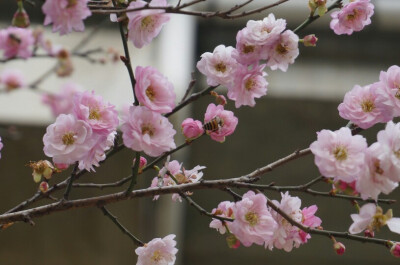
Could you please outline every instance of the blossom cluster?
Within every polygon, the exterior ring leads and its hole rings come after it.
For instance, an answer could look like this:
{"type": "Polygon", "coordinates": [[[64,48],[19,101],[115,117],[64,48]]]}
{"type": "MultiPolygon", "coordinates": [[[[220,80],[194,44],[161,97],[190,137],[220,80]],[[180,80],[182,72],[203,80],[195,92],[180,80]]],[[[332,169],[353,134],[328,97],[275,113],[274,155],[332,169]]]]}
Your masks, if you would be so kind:
{"type": "Polygon", "coordinates": [[[355,182],[355,190],[360,194],[363,199],[372,198],[377,200],[379,193],[389,194],[396,188],[400,179],[400,123],[396,124],[390,121],[384,130],[380,131],[377,136],[377,141],[368,147],[366,140],[363,136],[357,135],[353,135],[350,129],[346,127],[340,129],[336,131],[324,130],[317,133],[317,140],[310,145],[310,149],[315,156],[315,163],[323,176],[348,183],[355,182]]]}
{"type": "MultiPolygon", "coordinates": [[[[261,245],[272,250],[273,248],[282,249],[288,252],[307,242],[311,236],[297,227],[292,225],[283,217],[275,211],[267,206],[267,198],[261,193],[256,194],[252,191],[249,191],[243,195],[241,200],[236,203],[227,201],[222,202],[211,212],[216,216],[234,219],[232,222],[215,219],[210,223],[210,227],[216,229],[222,234],[228,233],[232,235],[242,244],[247,247],[253,244],[261,245]]],[[[291,196],[287,193],[281,194],[282,198],[281,201],[271,201],[293,220],[298,223],[308,227],[315,228],[320,226],[322,221],[315,214],[318,208],[314,205],[301,209],[301,202],[300,198],[291,196]]]]}
{"type": "Polygon", "coordinates": [[[114,105],[104,101],[102,97],[93,92],[85,91],[83,92],[78,92],[73,95],[71,109],[69,109],[70,113],[66,114],[60,114],[57,118],[55,122],[47,127],[46,132],[43,138],[44,146],[44,153],[48,156],[53,158],[54,163],[61,164],[71,164],[79,161],[79,169],[94,170],[94,166],[99,166],[99,162],[105,159],[105,152],[113,146],[116,133],[116,129],[119,123],[118,115],[114,105]]]}
{"type": "Polygon", "coordinates": [[[201,59],[197,64],[197,69],[207,77],[207,85],[212,86],[222,85],[228,88],[228,98],[235,101],[235,105],[238,109],[241,105],[255,106],[255,98],[259,98],[266,95],[268,83],[265,79],[266,74],[263,70],[267,66],[274,70],[279,69],[286,72],[290,63],[291,65],[299,54],[298,44],[299,40],[298,36],[290,30],[286,30],[286,21],[283,19],[275,19],[274,14],[268,14],[270,15],[262,20],[257,21],[251,20],[247,22],[246,27],[238,32],[236,38],[236,47],[227,47],[223,45],[219,45],[214,49],[213,53],[207,52],[201,55],[201,59]],[[260,64],[260,61],[266,63],[260,64]]]}

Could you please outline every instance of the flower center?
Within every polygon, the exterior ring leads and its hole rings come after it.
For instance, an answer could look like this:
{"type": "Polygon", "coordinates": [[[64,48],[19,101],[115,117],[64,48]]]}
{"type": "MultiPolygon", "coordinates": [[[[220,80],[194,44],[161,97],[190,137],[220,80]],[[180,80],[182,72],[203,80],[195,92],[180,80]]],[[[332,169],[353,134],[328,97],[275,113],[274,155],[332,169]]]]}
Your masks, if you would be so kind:
{"type": "Polygon", "coordinates": [[[264,27],[260,30],[263,32],[269,33],[273,30],[272,29],[268,27],[264,27]]]}
{"type": "Polygon", "coordinates": [[[258,217],[256,213],[252,212],[248,212],[245,216],[245,220],[251,225],[249,226],[253,226],[257,224],[258,222],[258,217]]]}
{"type": "Polygon", "coordinates": [[[246,81],[245,86],[246,90],[248,91],[252,90],[255,84],[255,82],[251,79],[250,78],[246,81]]]}
{"type": "Polygon", "coordinates": [[[223,63],[221,62],[216,65],[215,66],[216,71],[224,73],[226,70],[226,65],[223,63]]]}
{"type": "Polygon", "coordinates": [[[361,103],[361,107],[364,112],[370,112],[374,110],[375,108],[375,106],[373,102],[369,99],[366,100],[361,103]]]}
{"type": "Polygon", "coordinates": [[[255,49],[255,46],[251,45],[244,45],[242,50],[244,54],[246,54],[253,53],[255,49]]]}
{"type": "Polygon", "coordinates": [[[62,140],[63,144],[67,146],[70,145],[74,144],[75,140],[74,138],[75,134],[76,133],[70,132],[69,133],[65,133],[62,137],[62,140]]]}
{"type": "Polygon", "coordinates": [[[398,151],[394,151],[394,153],[399,160],[400,158],[400,149],[396,150],[398,151]]]}
{"type": "Polygon", "coordinates": [[[347,159],[347,149],[345,147],[341,146],[338,146],[334,149],[333,154],[338,161],[342,161],[347,159]]]}
{"type": "Polygon", "coordinates": [[[358,15],[358,11],[359,10],[355,9],[354,8],[353,13],[347,15],[347,20],[352,21],[356,19],[358,15]]]}
{"type": "Polygon", "coordinates": [[[155,97],[155,93],[154,90],[151,85],[146,89],[146,91],[145,92],[147,97],[151,100],[149,101],[153,101],[155,97]]]}
{"type": "Polygon", "coordinates": [[[100,120],[101,116],[101,115],[98,109],[96,108],[92,108],[94,109],[90,109],[89,118],[89,119],[94,120],[100,120]]]}
{"type": "Polygon", "coordinates": [[[67,0],[68,4],[67,4],[66,8],[70,8],[76,6],[78,1],[79,0],[67,0]]]}
{"type": "Polygon", "coordinates": [[[154,251],[152,256],[151,258],[154,262],[158,262],[163,258],[161,252],[159,250],[155,250],[157,251],[154,251]]]}
{"type": "Polygon", "coordinates": [[[382,175],[384,172],[382,168],[380,168],[380,164],[379,160],[377,160],[374,162],[375,172],[376,173],[382,175]]]}
{"type": "Polygon", "coordinates": [[[151,125],[147,124],[148,125],[143,125],[142,128],[142,135],[148,134],[149,136],[153,136],[154,134],[153,127],[151,125]]]}
{"type": "Polygon", "coordinates": [[[287,53],[288,51],[287,47],[285,45],[279,44],[276,46],[276,52],[278,52],[278,53],[283,55],[287,53]]]}
{"type": "Polygon", "coordinates": [[[153,27],[152,26],[154,22],[153,18],[151,17],[153,16],[147,16],[141,20],[141,25],[142,29],[145,29],[149,27],[153,27]]]}

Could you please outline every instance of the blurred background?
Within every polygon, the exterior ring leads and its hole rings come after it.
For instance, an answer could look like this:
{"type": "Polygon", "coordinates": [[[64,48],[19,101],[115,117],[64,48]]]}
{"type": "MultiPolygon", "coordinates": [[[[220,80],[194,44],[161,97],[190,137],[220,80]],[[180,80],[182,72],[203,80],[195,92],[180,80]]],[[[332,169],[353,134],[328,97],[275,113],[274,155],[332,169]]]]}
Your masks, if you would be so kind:
{"type": "MultiPolygon", "coordinates": [[[[227,106],[239,119],[239,124],[234,134],[226,139],[225,145],[215,142],[208,137],[203,137],[170,159],[179,159],[187,170],[197,165],[205,165],[204,179],[215,179],[241,176],[291,153],[297,149],[307,148],[316,138],[316,132],[325,129],[335,130],[348,123],[338,116],[337,107],[346,92],[356,84],[365,85],[378,81],[380,71],[385,71],[392,65],[400,65],[400,52],[398,45],[400,38],[400,2],[396,0],[374,0],[375,10],[371,25],[351,36],[336,36],[329,27],[330,16],[326,15],[299,33],[299,37],[314,33],[319,39],[317,47],[307,48],[300,45],[300,55],[286,73],[268,70],[268,95],[256,101],[256,107],[242,107],[237,110],[231,100],[227,106]]],[[[289,253],[279,250],[270,251],[258,246],[233,250],[227,247],[224,236],[208,228],[210,219],[201,215],[185,203],[172,203],[169,194],[156,201],[148,197],[122,202],[108,207],[130,231],[144,241],[176,233],[179,250],[177,264],[322,264],[334,264],[341,262],[356,264],[399,264],[384,247],[341,240],[346,246],[345,256],[337,256],[329,239],[315,235],[308,243],[289,253]]],[[[95,91],[120,109],[133,101],[131,85],[123,62],[91,63],[84,59],[73,57],[74,71],[70,77],[62,78],[51,75],[40,84],[37,90],[25,89],[0,94],[0,134],[4,143],[0,163],[0,211],[4,212],[33,195],[39,187],[32,181],[31,170],[25,165],[31,161],[44,159],[42,138],[48,125],[55,120],[48,107],[41,103],[42,92],[57,92],[65,82],[70,81],[80,84],[85,89],[95,91]]],[[[96,207],[58,213],[36,219],[33,227],[23,223],[16,224],[0,232],[0,264],[76,264],[136,264],[135,246],[96,207]]],[[[211,52],[219,44],[235,46],[235,34],[245,26],[248,19],[261,19],[271,12],[278,18],[286,18],[289,29],[295,29],[308,15],[307,0],[294,0],[251,17],[236,20],[208,19],[174,15],[158,37],[149,45],[139,50],[129,44],[133,67],[150,65],[156,67],[174,83],[178,101],[182,97],[194,71],[197,79],[195,90],[203,90],[206,86],[205,79],[194,68],[202,53],[211,52]]],[[[71,49],[100,24],[100,28],[80,51],[99,48],[106,50],[111,47],[123,54],[118,25],[109,21],[107,16],[94,15],[85,21],[87,29],[84,33],[73,33],[62,37],[51,33],[50,27],[45,27],[45,36],[57,44],[71,49]]],[[[350,202],[295,193],[303,199],[302,207],[318,204],[318,214],[323,221],[322,226],[329,230],[346,231],[352,222],[348,214],[356,212],[350,202]]],[[[276,182],[278,186],[302,184],[318,176],[318,170],[313,164],[313,157],[307,156],[265,175],[260,183],[276,182]]],[[[124,150],[111,158],[94,173],[87,174],[79,182],[111,183],[129,175],[134,153],[129,150],[124,150]]],[[[0,65],[0,72],[9,68],[21,69],[31,84],[55,65],[55,59],[34,58],[27,61],[17,60],[0,65]]],[[[214,98],[205,97],[170,117],[177,131],[176,144],[183,143],[179,127],[184,118],[191,117],[202,120],[207,106],[214,98]]],[[[210,212],[221,200],[233,200],[227,194],[220,191],[196,191],[192,198],[210,212]]],[[[8,27],[16,7],[15,1],[4,0],[0,2],[0,28],[8,27]]],[[[241,1],[210,0],[193,7],[198,11],[226,9],[241,1]]],[[[25,7],[31,18],[33,28],[41,26],[44,18],[39,9],[41,1],[35,1],[36,7],[26,4],[25,7]]],[[[71,199],[119,191],[124,188],[104,190],[73,189],[71,199]]],[[[140,176],[138,188],[147,188],[156,173],[148,172],[140,176]]],[[[384,125],[378,125],[363,134],[371,145],[376,139],[376,134],[384,125]]],[[[388,233],[386,228],[376,236],[400,241],[399,235],[388,233]]],[[[249,9],[275,2],[255,0],[249,9]]],[[[53,177],[51,184],[63,180],[68,174],[53,177]]],[[[318,184],[315,189],[328,191],[328,184],[318,184]]],[[[268,197],[280,200],[279,193],[267,192],[268,197]]],[[[396,203],[393,207],[395,217],[400,215],[400,207],[396,203]]],[[[400,194],[397,189],[390,197],[399,200],[400,194]]],[[[226,91],[222,88],[217,91],[223,95],[226,91]]],[[[246,190],[236,190],[242,194],[246,190]]]]}

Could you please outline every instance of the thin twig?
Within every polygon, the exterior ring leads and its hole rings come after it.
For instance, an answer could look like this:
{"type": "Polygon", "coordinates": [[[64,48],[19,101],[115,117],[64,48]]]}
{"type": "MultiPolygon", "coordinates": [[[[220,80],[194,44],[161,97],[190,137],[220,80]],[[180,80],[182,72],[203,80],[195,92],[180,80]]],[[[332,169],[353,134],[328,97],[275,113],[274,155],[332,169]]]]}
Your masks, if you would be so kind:
{"type": "Polygon", "coordinates": [[[64,194],[63,198],[66,200],[68,200],[69,194],[71,190],[73,182],[77,174],[78,170],[78,164],[79,166],[78,162],[76,162],[70,177],[68,182],[67,187],[64,194]]]}

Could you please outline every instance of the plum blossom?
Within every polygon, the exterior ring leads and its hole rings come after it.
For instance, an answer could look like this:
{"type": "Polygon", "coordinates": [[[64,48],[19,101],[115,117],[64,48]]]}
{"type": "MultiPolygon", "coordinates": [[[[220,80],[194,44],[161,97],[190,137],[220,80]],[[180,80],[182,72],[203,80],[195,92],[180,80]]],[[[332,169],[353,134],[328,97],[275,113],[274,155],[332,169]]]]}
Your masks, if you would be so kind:
{"type": "Polygon", "coordinates": [[[248,32],[247,28],[244,28],[237,33],[236,40],[236,48],[232,54],[233,58],[237,60],[237,62],[242,63],[240,64],[246,65],[257,64],[260,59],[266,59],[264,50],[262,45],[257,45],[252,43],[248,40],[247,40],[245,36],[248,32]]]}
{"type": "Polygon", "coordinates": [[[104,135],[108,135],[115,130],[119,123],[118,117],[118,113],[115,109],[115,106],[109,103],[104,101],[100,95],[95,95],[95,92],[84,91],[80,93],[75,94],[73,101],[74,103],[74,109],[73,107],[74,115],[80,120],[82,120],[89,124],[94,132],[98,134],[104,135]]]}
{"type": "Polygon", "coordinates": [[[18,69],[5,69],[0,75],[0,85],[2,84],[5,88],[8,92],[9,91],[20,88],[25,86],[26,84],[25,78],[22,72],[18,69]]]}
{"type": "Polygon", "coordinates": [[[179,250],[174,246],[176,246],[175,235],[171,234],[163,238],[155,238],[141,247],[136,248],[135,252],[138,256],[137,265],[174,265],[176,258],[176,254],[179,250]]]}
{"type": "Polygon", "coordinates": [[[379,79],[380,81],[376,83],[376,93],[378,97],[388,108],[392,108],[394,117],[400,116],[400,67],[396,65],[392,65],[394,66],[389,67],[387,71],[381,71],[379,79]]]}
{"type": "Polygon", "coordinates": [[[204,133],[203,124],[198,120],[193,120],[192,118],[188,118],[184,120],[181,125],[183,135],[184,135],[187,140],[192,140],[199,137],[200,136],[204,133]]]}
{"type": "Polygon", "coordinates": [[[91,16],[91,12],[87,5],[89,0],[46,0],[42,7],[42,10],[45,15],[44,25],[48,25],[53,23],[53,32],[59,31],[61,36],[69,33],[73,30],[78,31],[84,31],[85,27],[83,21],[85,19],[90,16],[91,16]]]}
{"type": "Polygon", "coordinates": [[[343,6],[341,10],[333,12],[331,15],[332,19],[330,23],[330,27],[335,33],[339,35],[344,34],[351,35],[355,31],[360,31],[367,25],[371,24],[371,17],[374,13],[374,5],[368,0],[354,0],[356,1],[351,1],[343,6]]]}
{"type": "Polygon", "coordinates": [[[175,143],[173,138],[176,132],[173,128],[172,124],[164,117],[160,113],[153,112],[146,107],[142,106],[131,106],[128,113],[124,118],[124,121],[121,127],[123,141],[126,146],[136,151],[143,151],[148,155],[154,157],[161,155],[162,153],[170,150],[176,147],[175,143]]]}
{"type": "Polygon", "coordinates": [[[57,163],[71,164],[82,159],[93,146],[96,143],[92,136],[92,130],[89,124],[81,120],[77,120],[73,115],[69,114],[68,115],[62,114],[56,118],[55,122],[47,127],[46,132],[43,138],[44,146],[44,152],[48,157],[52,157],[54,162],[57,163]]]}
{"type": "Polygon", "coordinates": [[[392,109],[386,105],[382,104],[378,97],[374,92],[377,88],[376,84],[371,85],[363,86],[355,85],[352,90],[346,93],[343,102],[338,106],[339,114],[342,118],[349,120],[361,128],[366,129],[380,122],[385,123],[389,121],[393,118],[392,109]]]}
{"type": "MultiPolygon", "coordinates": [[[[311,205],[313,206],[303,208],[302,211],[302,224],[308,227],[315,228],[321,225],[322,221],[319,217],[315,216],[315,214],[318,209],[319,208],[315,205],[311,205]]],[[[302,230],[299,230],[299,235],[301,239],[302,243],[307,243],[308,239],[310,239],[311,235],[307,233],[302,230]]]]}
{"type": "Polygon", "coordinates": [[[42,103],[49,105],[54,116],[57,116],[61,114],[68,114],[72,113],[74,109],[74,105],[73,100],[74,96],[82,91],[82,88],[78,85],[72,82],[68,82],[63,85],[58,93],[54,94],[48,93],[43,94],[42,99],[42,103]]]}
{"type": "Polygon", "coordinates": [[[253,107],[255,106],[255,98],[259,98],[266,95],[268,82],[266,81],[265,76],[267,75],[263,70],[266,65],[264,63],[263,65],[255,66],[250,70],[247,66],[239,65],[235,75],[233,85],[228,87],[228,98],[235,101],[235,107],[238,108],[243,105],[247,105],[253,107]]]}
{"type": "Polygon", "coordinates": [[[207,77],[207,84],[210,86],[216,86],[220,84],[225,86],[229,86],[233,81],[237,66],[237,61],[233,58],[234,48],[230,46],[226,47],[223,45],[219,45],[214,49],[213,53],[208,52],[201,54],[201,60],[197,63],[197,67],[199,71],[207,77]]]}
{"type": "Polygon", "coordinates": [[[273,70],[279,69],[284,72],[286,72],[290,63],[292,65],[299,54],[298,44],[299,38],[295,33],[289,30],[287,30],[281,34],[275,42],[268,46],[267,45],[268,51],[268,58],[267,65],[273,70]]]}
{"type": "Polygon", "coordinates": [[[388,210],[384,215],[382,208],[372,203],[364,204],[360,209],[359,214],[351,214],[351,217],[354,223],[350,226],[349,231],[352,234],[357,234],[361,232],[366,229],[370,231],[378,230],[386,224],[392,232],[400,234],[400,218],[393,218],[392,209],[388,210]]]}
{"type": "Polygon", "coordinates": [[[365,163],[365,151],[367,147],[367,143],[365,138],[359,135],[352,136],[351,129],[344,127],[334,132],[327,130],[323,130],[317,133],[317,140],[310,145],[310,149],[315,156],[315,163],[323,176],[347,182],[351,182],[356,179],[365,163]]]}
{"type": "Polygon", "coordinates": [[[150,66],[146,67],[142,67],[138,66],[135,71],[136,82],[135,89],[135,93],[137,97],[140,104],[145,106],[151,110],[155,112],[162,113],[160,114],[171,112],[175,106],[175,100],[176,96],[174,90],[173,84],[164,76],[156,69],[150,66]]]}
{"type": "Polygon", "coordinates": [[[252,191],[249,191],[244,194],[241,201],[236,202],[233,211],[234,220],[229,227],[231,231],[243,245],[247,247],[253,244],[261,245],[265,244],[265,246],[269,245],[278,226],[266,205],[267,201],[266,197],[262,194],[256,194],[252,191]]]}
{"type": "Polygon", "coordinates": [[[218,117],[219,121],[219,128],[213,131],[205,131],[210,135],[213,140],[220,142],[225,142],[225,136],[231,135],[235,130],[238,123],[238,118],[234,116],[233,112],[225,110],[223,106],[221,105],[216,106],[216,105],[212,103],[208,105],[205,115],[204,122],[205,124],[209,122],[218,117]]]}
{"type": "MultiPolygon", "coordinates": [[[[141,48],[145,45],[149,44],[160,32],[164,24],[169,21],[170,17],[164,10],[152,9],[154,10],[143,10],[132,12],[127,12],[127,17],[129,18],[128,29],[128,37],[133,43],[136,48],[141,48]]],[[[136,0],[138,1],[133,1],[129,4],[128,9],[141,8],[148,4],[147,2],[140,0],[136,0]]],[[[152,0],[149,4],[150,6],[163,7],[167,7],[167,0],[152,0]]]]}
{"type": "MultiPolygon", "coordinates": [[[[220,203],[219,203],[217,208],[212,209],[212,214],[218,216],[230,218],[234,217],[233,216],[233,208],[235,204],[235,203],[228,201],[224,201],[220,203]]],[[[210,223],[209,227],[215,229],[221,233],[219,234],[225,234],[227,230],[227,226],[230,231],[230,228],[231,222],[223,222],[217,219],[213,219],[210,223]]]]}
{"type": "Polygon", "coordinates": [[[286,21],[283,19],[277,19],[276,21],[274,14],[270,13],[269,15],[262,20],[255,21],[250,19],[247,23],[243,33],[245,39],[248,43],[256,45],[267,45],[267,46],[271,45],[278,39],[280,34],[285,30],[286,26],[286,21]]]}
{"type": "Polygon", "coordinates": [[[399,242],[395,242],[394,244],[393,242],[392,248],[391,246],[390,252],[393,256],[399,258],[400,256],[400,244],[399,242]]]}
{"type": "Polygon", "coordinates": [[[3,50],[5,59],[9,59],[14,57],[18,57],[26,59],[32,56],[32,51],[34,42],[34,38],[31,30],[29,29],[13,27],[9,27],[6,29],[0,30],[0,50],[3,50]]]}

